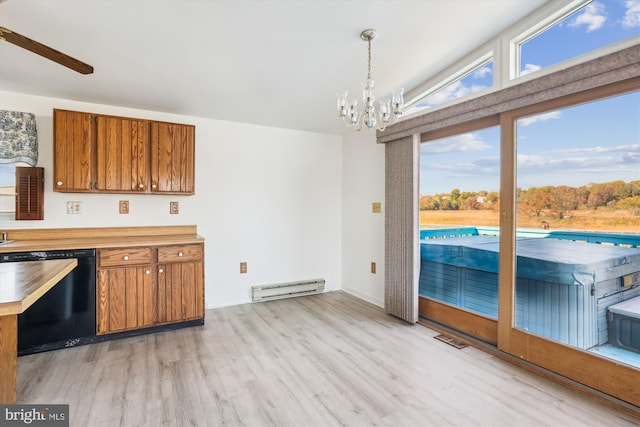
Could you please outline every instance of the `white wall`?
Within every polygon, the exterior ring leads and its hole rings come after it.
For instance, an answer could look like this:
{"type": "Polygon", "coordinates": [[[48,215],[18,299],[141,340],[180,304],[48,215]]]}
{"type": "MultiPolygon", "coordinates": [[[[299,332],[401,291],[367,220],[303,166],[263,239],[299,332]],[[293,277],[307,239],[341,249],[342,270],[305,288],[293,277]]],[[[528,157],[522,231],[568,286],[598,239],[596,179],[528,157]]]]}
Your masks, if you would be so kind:
{"type": "Polygon", "coordinates": [[[384,173],[385,155],[384,145],[376,143],[375,133],[364,130],[360,132],[352,132],[345,135],[343,146],[343,215],[342,219],[343,235],[342,259],[343,271],[343,290],[382,307],[384,306],[384,214],[385,210],[384,199],[384,173]],[[372,213],[372,202],[382,202],[382,213],[372,213]],[[371,262],[376,262],[376,274],[371,273],[371,262]]]}
{"type": "Polygon", "coordinates": [[[15,221],[3,219],[0,228],[47,228],[197,224],[199,234],[205,238],[206,308],[225,306],[249,302],[251,285],[319,278],[325,278],[327,290],[339,290],[342,285],[342,140],[340,136],[320,134],[132,109],[0,91],[0,109],[23,111],[36,114],[39,146],[39,166],[45,167],[45,221],[15,221]],[[58,193],[52,191],[53,161],[52,155],[53,108],[193,124],[196,128],[195,196],[58,193]],[[82,215],[67,215],[66,201],[82,201],[82,215]],[[130,200],[130,215],[119,215],[118,200],[130,200]],[[180,201],[180,215],[169,215],[169,201],[180,201]],[[248,262],[248,274],[239,274],[240,261],[248,262]]]}

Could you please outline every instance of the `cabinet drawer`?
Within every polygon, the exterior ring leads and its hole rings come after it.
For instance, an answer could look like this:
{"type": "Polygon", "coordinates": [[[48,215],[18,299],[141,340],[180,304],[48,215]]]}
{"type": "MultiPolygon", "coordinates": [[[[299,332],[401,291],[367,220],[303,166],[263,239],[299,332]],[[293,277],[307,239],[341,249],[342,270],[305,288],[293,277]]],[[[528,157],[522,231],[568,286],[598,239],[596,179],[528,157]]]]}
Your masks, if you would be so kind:
{"type": "Polygon", "coordinates": [[[98,263],[99,267],[122,266],[132,265],[149,264],[153,262],[152,252],[152,248],[126,248],[124,249],[103,249],[98,251],[98,263]]]}
{"type": "Polygon", "coordinates": [[[203,256],[203,246],[198,244],[191,244],[189,245],[180,245],[161,247],[158,248],[158,263],[175,262],[198,261],[202,260],[203,256]]]}

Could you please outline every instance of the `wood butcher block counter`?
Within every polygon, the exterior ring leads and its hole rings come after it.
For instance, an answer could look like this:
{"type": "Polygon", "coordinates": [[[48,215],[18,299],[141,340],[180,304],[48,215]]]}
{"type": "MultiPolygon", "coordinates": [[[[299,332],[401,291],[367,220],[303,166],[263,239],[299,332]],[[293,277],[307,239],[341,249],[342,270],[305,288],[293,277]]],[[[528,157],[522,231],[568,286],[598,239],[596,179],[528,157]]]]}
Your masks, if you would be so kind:
{"type": "Polygon", "coordinates": [[[0,373],[0,404],[11,404],[16,402],[17,356],[17,315],[23,312],[56,284],[77,265],[77,259],[66,259],[62,260],[54,260],[8,263],[0,264],[0,373]]]}

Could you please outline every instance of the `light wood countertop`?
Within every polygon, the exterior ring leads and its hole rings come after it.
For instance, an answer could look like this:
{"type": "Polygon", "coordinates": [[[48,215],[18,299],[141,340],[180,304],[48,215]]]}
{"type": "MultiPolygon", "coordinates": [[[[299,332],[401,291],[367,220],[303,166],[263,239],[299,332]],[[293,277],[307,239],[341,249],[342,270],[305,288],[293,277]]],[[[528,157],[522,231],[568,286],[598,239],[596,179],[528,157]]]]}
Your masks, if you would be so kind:
{"type": "Polygon", "coordinates": [[[0,316],[19,314],[23,312],[55,285],[72,270],[77,266],[77,259],[63,259],[61,260],[50,260],[6,263],[0,264],[0,316]]]}
{"type": "Polygon", "coordinates": [[[20,240],[13,241],[4,245],[0,246],[0,254],[14,252],[24,252],[48,250],[89,249],[93,249],[123,247],[137,247],[156,246],[180,244],[203,243],[205,239],[198,235],[191,234],[187,235],[172,235],[138,236],[100,237],[46,239],[20,240]]]}
{"type": "Polygon", "coordinates": [[[0,253],[40,251],[50,250],[91,249],[127,247],[139,247],[199,243],[204,243],[204,238],[198,235],[195,226],[159,226],[155,227],[113,227],[91,228],[41,229],[19,230],[7,230],[10,243],[0,245],[0,253]]]}

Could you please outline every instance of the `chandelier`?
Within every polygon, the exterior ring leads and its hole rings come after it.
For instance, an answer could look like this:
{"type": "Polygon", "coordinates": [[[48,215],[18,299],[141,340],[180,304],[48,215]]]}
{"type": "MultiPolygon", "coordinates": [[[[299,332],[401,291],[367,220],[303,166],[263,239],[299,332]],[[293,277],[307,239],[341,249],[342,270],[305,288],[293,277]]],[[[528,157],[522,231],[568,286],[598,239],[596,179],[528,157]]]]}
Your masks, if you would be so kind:
{"type": "Polygon", "coordinates": [[[342,118],[343,122],[357,131],[361,130],[363,125],[370,129],[375,129],[379,131],[385,130],[388,125],[397,121],[403,115],[403,95],[404,89],[400,88],[393,91],[391,100],[387,98],[379,100],[379,112],[374,105],[375,96],[374,91],[375,82],[371,77],[371,41],[376,37],[377,33],[375,29],[367,29],[360,34],[360,38],[368,43],[368,70],[367,79],[363,86],[363,94],[364,110],[359,112],[357,108],[357,99],[352,99],[349,104],[347,100],[348,92],[346,91],[337,92],[337,104],[338,116],[342,118]]]}

